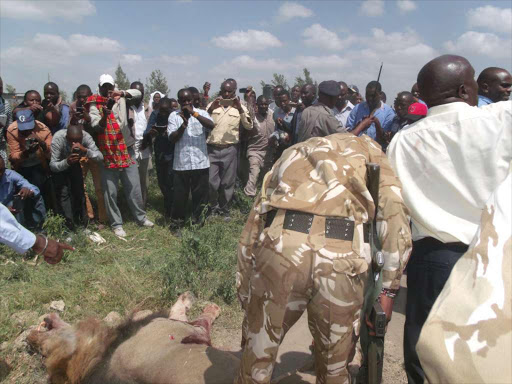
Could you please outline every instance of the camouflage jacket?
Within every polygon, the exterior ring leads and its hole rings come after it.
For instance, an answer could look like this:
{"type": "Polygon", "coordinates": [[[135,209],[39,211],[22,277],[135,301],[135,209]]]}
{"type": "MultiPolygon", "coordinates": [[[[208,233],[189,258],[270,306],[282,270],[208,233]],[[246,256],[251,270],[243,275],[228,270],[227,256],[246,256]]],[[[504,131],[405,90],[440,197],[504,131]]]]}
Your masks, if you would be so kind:
{"type": "Polygon", "coordinates": [[[509,175],[495,191],[483,210],[480,226],[466,254],[456,263],[441,293],[438,297],[422,329],[417,347],[417,351],[428,382],[435,383],[512,383],[512,366],[509,359],[512,354],[512,201],[512,175],[509,170],[509,175]]]}
{"type": "Polygon", "coordinates": [[[363,223],[367,223],[374,215],[375,207],[367,186],[367,177],[366,164],[371,162],[380,164],[381,169],[380,180],[379,206],[377,220],[377,230],[382,243],[385,262],[383,273],[383,284],[385,288],[398,289],[401,275],[412,248],[408,211],[401,196],[401,185],[390,166],[388,160],[378,144],[367,136],[357,137],[349,133],[341,133],[323,137],[316,137],[288,148],[264,179],[261,193],[256,200],[240,239],[239,246],[237,283],[243,294],[254,256],[253,251],[263,230],[265,214],[274,209],[296,210],[322,216],[349,218],[355,222],[353,251],[370,262],[371,253],[369,244],[364,243],[363,230],[363,223]]]}

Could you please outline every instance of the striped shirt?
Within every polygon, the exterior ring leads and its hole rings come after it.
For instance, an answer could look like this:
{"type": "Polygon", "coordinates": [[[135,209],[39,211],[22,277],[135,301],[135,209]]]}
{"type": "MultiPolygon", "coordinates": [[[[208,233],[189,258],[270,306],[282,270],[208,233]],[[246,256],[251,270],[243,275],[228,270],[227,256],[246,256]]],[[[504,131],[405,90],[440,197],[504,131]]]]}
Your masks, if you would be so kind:
{"type": "MultiPolygon", "coordinates": [[[[205,130],[201,123],[195,118],[191,116],[188,121],[188,125],[180,139],[175,143],[173,169],[177,171],[195,170],[209,168],[210,164],[209,162],[206,141],[205,130]]],[[[176,111],[170,114],[168,121],[168,127],[167,132],[168,136],[179,129],[183,123],[183,119],[179,115],[180,111],[176,111]]],[[[209,120],[213,121],[209,114],[205,111],[200,109],[194,108],[193,110],[209,120]]]]}

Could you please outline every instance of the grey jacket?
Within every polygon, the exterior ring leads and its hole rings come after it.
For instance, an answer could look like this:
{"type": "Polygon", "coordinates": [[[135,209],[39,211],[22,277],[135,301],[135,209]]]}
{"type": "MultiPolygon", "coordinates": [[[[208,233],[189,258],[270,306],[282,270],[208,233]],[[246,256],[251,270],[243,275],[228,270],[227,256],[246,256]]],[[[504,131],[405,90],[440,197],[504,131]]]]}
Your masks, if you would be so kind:
{"type": "MultiPolygon", "coordinates": [[[[71,147],[67,141],[66,136],[68,131],[64,129],[56,132],[52,140],[51,148],[52,154],[51,152],[50,169],[54,172],[63,172],[71,166],[67,163],[67,159],[71,153],[71,147]]],[[[91,160],[99,162],[103,160],[103,155],[98,149],[93,139],[89,133],[83,131],[82,145],[87,148],[87,152],[86,156],[91,160]]]]}
{"type": "Polygon", "coordinates": [[[324,137],[336,133],[346,132],[347,131],[334,116],[331,109],[321,103],[317,103],[306,108],[302,113],[298,131],[298,138],[297,142],[302,142],[314,137],[324,137]]]}

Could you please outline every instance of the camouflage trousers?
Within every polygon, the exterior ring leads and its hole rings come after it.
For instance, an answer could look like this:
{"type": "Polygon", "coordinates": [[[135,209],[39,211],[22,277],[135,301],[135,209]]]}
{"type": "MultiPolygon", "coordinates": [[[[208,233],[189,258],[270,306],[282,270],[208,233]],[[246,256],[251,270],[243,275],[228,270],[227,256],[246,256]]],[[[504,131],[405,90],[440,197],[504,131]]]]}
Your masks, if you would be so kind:
{"type": "Polygon", "coordinates": [[[368,261],[354,252],[351,241],[325,238],[325,217],[314,216],[309,234],[283,229],[284,211],[279,210],[271,226],[263,230],[254,253],[253,267],[251,272],[247,302],[242,304],[247,311],[242,333],[245,343],[240,370],[234,383],[270,383],[279,346],[286,333],[307,309],[309,327],[314,339],[315,366],[318,383],[349,383],[348,364],[352,359],[359,330],[359,321],[368,269],[368,261]]]}

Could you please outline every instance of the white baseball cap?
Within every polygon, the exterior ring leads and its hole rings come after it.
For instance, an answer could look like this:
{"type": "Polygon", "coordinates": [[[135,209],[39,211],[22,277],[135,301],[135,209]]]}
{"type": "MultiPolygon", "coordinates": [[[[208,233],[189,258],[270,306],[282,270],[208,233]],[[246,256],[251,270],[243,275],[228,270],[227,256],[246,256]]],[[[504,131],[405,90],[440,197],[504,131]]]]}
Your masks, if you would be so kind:
{"type": "Polygon", "coordinates": [[[100,76],[99,85],[101,86],[105,84],[106,83],[110,84],[115,85],[115,82],[112,76],[108,74],[103,74],[100,76]]]}

